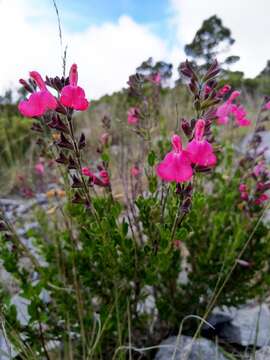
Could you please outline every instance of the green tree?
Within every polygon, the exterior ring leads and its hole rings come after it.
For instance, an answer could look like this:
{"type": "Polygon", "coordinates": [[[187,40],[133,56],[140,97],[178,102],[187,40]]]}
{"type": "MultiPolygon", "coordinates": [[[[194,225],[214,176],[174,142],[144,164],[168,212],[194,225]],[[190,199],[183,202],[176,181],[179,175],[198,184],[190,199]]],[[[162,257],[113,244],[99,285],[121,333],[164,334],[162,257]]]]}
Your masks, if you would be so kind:
{"type": "Polygon", "coordinates": [[[172,68],[173,68],[172,64],[162,61],[154,62],[153,58],[151,57],[147,60],[142,62],[140,66],[136,68],[136,73],[142,75],[146,77],[151,77],[157,74],[159,74],[162,82],[166,83],[167,80],[171,78],[172,74],[172,68]]]}
{"type": "MultiPolygon", "coordinates": [[[[194,63],[201,63],[204,68],[209,66],[217,56],[220,53],[227,51],[230,47],[235,41],[232,37],[230,29],[224,26],[221,19],[215,15],[203,21],[201,28],[197,31],[194,38],[191,43],[185,46],[185,52],[188,57],[192,58],[194,63]]],[[[230,65],[234,63],[239,60],[239,56],[228,56],[223,63],[224,64],[230,65]]]]}

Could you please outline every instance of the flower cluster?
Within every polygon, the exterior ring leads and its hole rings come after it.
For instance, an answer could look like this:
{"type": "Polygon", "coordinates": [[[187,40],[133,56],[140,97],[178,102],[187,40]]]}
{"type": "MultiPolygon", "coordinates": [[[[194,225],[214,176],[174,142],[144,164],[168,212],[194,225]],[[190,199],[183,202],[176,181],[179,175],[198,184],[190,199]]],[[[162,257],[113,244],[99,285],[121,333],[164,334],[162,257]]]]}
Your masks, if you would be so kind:
{"type": "Polygon", "coordinates": [[[156,169],[157,174],[162,180],[170,182],[178,182],[176,183],[185,182],[191,180],[193,173],[192,167],[197,165],[208,168],[208,167],[212,167],[217,163],[216,155],[214,154],[212,145],[204,138],[205,124],[205,120],[201,119],[198,119],[195,126],[194,138],[187,144],[186,150],[183,149],[181,139],[178,135],[173,135],[171,140],[173,148],[173,151],[169,152],[161,163],[159,163],[156,169]]]}
{"type": "MultiPolygon", "coordinates": [[[[78,80],[78,76],[77,65],[73,64],[71,67],[69,77],[69,84],[65,86],[61,89],[60,96],[59,100],[54,97],[49,91],[44,81],[39,73],[35,71],[30,71],[30,78],[33,79],[40,90],[38,91],[33,91],[29,98],[20,102],[18,107],[20,112],[23,116],[32,118],[35,117],[40,117],[44,115],[47,111],[51,110],[55,110],[60,104],[65,106],[71,109],[84,111],[88,108],[89,104],[85,97],[85,93],[83,89],[77,85],[78,80]]],[[[23,85],[28,85],[22,78],[19,82],[23,85]]],[[[29,86],[26,87],[29,89],[29,86]]]]}
{"type": "MultiPolygon", "coordinates": [[[[240,198],[242,202],[241,206],[244,206],[246,210],[248,210],[250,214],[260,209],[269,198],[270,182],[270,173],[266,161],[266,153],[267,147],[262,147],[262,138],[261,133],[266,130],[265,124],[268,118],[262,116],[262,111],[260,111],[257,120],[254,132],[247,146],[246,152],[240,161],[238,170],[242,173],[242,180],[239,186],[240,198]]],[[[261,110],[266,110],[267,103],[262,105],[261,110]]]]}
{"type": "MultiPolygon", "coordinates": [[[[85,136],[82,132],[78,140],[76,138],[73,126],[73,111],[84,111],[88,109],[90,102],[86,99],[84,90],[78,84],[78,72],[77,65],[73,64],[70,69],[69,75],[69,79],[51,78],[46,78],[46,84],[39,73],[35,71],[30,72],[30,78],[29,83],[24,80],[19,81],[30,94],[29,98],[20,102],[18,108],[22,115],[39,120],[33,124],[32,129],[42,133],[46,126],[55,132],[51,135],[57,150],[58,156],[55,160],[58,164],[62,164],[66,166],[72,182],[72,188],[76,189],[74,198],[74,202],[90,204],[90,197],[88,187],[95,185],[105,187],[109,186],[110,182],[109,175],[104,164],[100,165],[97,170],[93,172],[82,165],[82,155],[81,151],[86,145],[85,136]],[[47,85],[57,91],[56,97],[49,92],[47,85]],[[85,177],[90,178],[87,183],[85,177]]],[[[100,140],[102,146],[107,146],[109,139],[109,133],[104,133],[100,140]]],[[[41,174],[43,170],[42,164],[38,163],[35,169],[37,173],[41,174]]]]}
{"type": "MultiPolygon", "coordinates": [[[[229,116],[233,116],[236,122],[236,123],[239,127],[243,127],[251,125],[251,121],[247,118],[247,112],[245,108],[241,105],[237,105],[233,103],[236,98],[240,96],[240,92],[238,91],[233,91],[229,97],[227,101],[226,101],[221,105],[217,108],[216,115],[218,119],[218,121],[217,121],[219,125],[226,125],[229,121],[229,116]]],[[[219,94],[224,95],[227,91],[224,92],[224,87],[219,94]]]]}
{"type": "Polygon", "coordinates": [[[108,186],[110,184],[110,180],[108,172],[103,168],[99,168],[99,170],[97,173],[93,173],[88,167],[83,167],[82,170],[83,175],[84,175],[89,178],[89,183],[92,184],[90,183],[104,187],[108,186]]]}
{"type": "Polygon", "coordinates": [[[270,101],[268,101],[265,105],[265,109],[268,110],[270,110],[270,101]]]}
{"type": "Polygon", "coordinates": [[[128,117],[127,120],[129,125],[136,125],[138,123],[139,119],[139,117],[140,113],[138,108],[137,107],[133,107],[128,110],[128,115],[127,113],[128,117]]]}
{"type": "Polygon", "coordinates": [[[251,173],[246,178],[246,183],[242,183],[239,185],[239,189],[241,200],[245,201],[250,205],[255,205],[259,206],[264,204],[269,198],[269,194],[267,193],[270,188],[270,174],[266,166],[265,162],[261,159],[254,167],[251,173]],[[249,185],[247,183],[248,178],[250,178],[249,185]],[[252,183],[255,182],[255,187],[252,183]]]}

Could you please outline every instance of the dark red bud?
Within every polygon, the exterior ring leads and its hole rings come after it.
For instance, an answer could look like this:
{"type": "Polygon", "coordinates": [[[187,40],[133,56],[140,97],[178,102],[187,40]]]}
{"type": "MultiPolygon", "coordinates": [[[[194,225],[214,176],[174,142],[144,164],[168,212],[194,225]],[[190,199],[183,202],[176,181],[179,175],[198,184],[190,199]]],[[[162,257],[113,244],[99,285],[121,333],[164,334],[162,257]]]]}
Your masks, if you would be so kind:
{"type": "Polygon", "coordinates": [[[73,182],[72,184],[72,188],[83,188],[83,184],[76,175],[73,175],[72,178],[73,182]]]}
{"type": "Polygon", "coordinates": [[[78,145],[78,146],[80,150],[84,148],[86,145],[85,136],[83,132],[80,137],[80,139],[78,145]]]}
{"type": "Polygon", "coordinates": [[[57,142],[57,145],[62,148],[67,148],[65,149],[73,150],[73,144],[68,140],[67,139],[62,132],[60,135],[60,141],[57,142]]]}
{"type": "Polygon", "coordinates": [[[55,161],[58,163],[62,164],[66,164],[68,163],[68,159],[67,158],[63,153],[64,152],[60,152],[59,156],[55,161]]]}

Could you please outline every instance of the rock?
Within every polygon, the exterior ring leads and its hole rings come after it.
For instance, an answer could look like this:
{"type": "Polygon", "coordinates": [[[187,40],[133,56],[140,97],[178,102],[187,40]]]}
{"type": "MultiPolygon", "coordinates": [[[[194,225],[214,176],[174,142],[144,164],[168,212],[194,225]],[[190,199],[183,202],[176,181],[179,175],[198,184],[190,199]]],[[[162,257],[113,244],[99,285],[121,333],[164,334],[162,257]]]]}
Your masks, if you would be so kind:
{"type": "Polygon", "coordinates": [[[222,308],[216,307],[206,321],[213,326],[211,327],[209,326],[205,323],[203,324],[202,329],[202,333],[207,337],[215,335],[219,335],[226,323],[230,323],[233,319],[235,316],[237,310],[233,307],[229,308],[225,306],[222,308]]]}
{"type": "Polygon", "coordinates": [[[26,235],[28,231],[33,229],[37,229],[39,228],[39,224],[36,222],[32,222],[24,224],[24,227],[19,228],[16,230],[18,235],[21,236],[22,236],[26,235]]]}
{"type": "Polygon", "coordinates": [[[17,353],[10,344],[7,338],[4,336],[3,331],[0,330],[0,360],[8,360],[13,359],[16,357],[17,353]]]}
{"type": "Polygon", "coordinates": [[[13,296],[11,300],[11,303],[15,305],[17,310],[17,319],[20,323],[22,325],[27,325],[29,321],[30,317],[28,313],[28,306],[30,302],[30,301],[26,299],[21,297],[21,296],[17,294],[13,296]]]}
{"type": "MultiPolygon", "coordinates": [[[[216,344],[209,340],[202,338],[196,339],[192,345],[192,338],[185,336],[181,336],[175,356],[175,360],[229,360],[222,353],[219,349],[216,344]]],[[[156,355],[154,360],[169,360],[173,359],[175,348],[176,341],[177,337],[173,336],[168,338],[159,345],[166,346],[166,347],[160,349],[156,355]]]]}
{"type": "Polygon", "coordinates": [[[252,355],[250,358],[250,360],[266,360],[270,359],[270,346],[266,346],[264,347],[259,350],[255,352],[255,356],[252,355]]]}
{"type": "Polygon", "coordinates": [[[226,341],[234,344],[238,344],[245,347],[250,346],[262,347],[266,345],[270,344],[270,310],[266,304],[259,305],[255,304],[249,304],[237,309],[233,307],[222,311],[216,309],[214,313],[215,315],[216,324],[213,323],[211,316],[208,320],[212,325],[219,328],[218,335],[226,341]],[[226,314],[227,314],[228,318],[231,317],[231,321],[223,321],[226,314]],[[217,322],[217,318],[220,314],[223,323],[217,322]]]}

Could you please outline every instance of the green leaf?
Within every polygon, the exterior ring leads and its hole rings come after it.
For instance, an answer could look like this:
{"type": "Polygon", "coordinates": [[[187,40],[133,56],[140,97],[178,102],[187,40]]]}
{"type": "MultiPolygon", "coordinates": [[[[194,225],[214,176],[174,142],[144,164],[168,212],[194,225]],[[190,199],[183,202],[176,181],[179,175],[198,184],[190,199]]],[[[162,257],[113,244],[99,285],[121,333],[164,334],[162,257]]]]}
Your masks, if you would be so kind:
{"type": "Polygon", "coordinates": [[[154,151],[152,150],[148,155],[148,162],[149,166],[154,166],[154,165],[156,161],[156,155],[154,151]]]}

